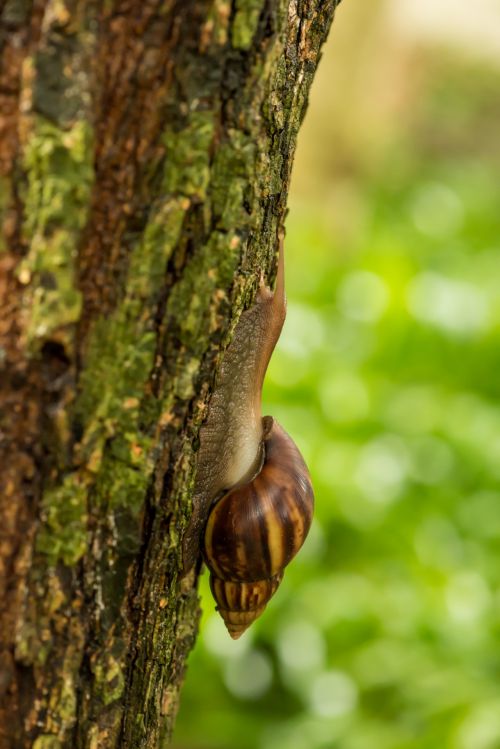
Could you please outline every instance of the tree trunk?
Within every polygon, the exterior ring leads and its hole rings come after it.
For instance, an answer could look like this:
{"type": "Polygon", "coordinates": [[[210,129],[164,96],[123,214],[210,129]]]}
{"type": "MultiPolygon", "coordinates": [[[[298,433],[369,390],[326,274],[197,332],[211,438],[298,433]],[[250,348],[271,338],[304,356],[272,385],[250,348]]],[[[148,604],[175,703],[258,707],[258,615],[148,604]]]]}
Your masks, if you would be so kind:
{"type": "Polygon", "coordinates": [[[268,280],[274,275],[276,239],[283,224],[293,153],[310,86],[337,0],[6,0],[0,3],[0,207],[4,227],[0,260],[0,534],[0,748],[159,747],[167,742],[173,726],[187,656],[195,641],[198,620],[197,573],[182,574],[182,540],[190,515],[198,431],[205,416],[213,378],[240,312],[252,302],[262,272],[268,280]]]}

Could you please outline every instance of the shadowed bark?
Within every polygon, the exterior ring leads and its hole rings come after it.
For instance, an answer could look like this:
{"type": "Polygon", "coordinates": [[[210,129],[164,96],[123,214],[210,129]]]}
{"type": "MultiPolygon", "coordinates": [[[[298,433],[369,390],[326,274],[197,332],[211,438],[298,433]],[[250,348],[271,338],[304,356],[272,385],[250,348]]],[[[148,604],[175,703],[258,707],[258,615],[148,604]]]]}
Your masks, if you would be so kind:
{"type": "Polygon", "coordinates": [[[0,749],[79,749],[157,747],[169,742],[187,656],[195,641],[198,619],[197,570],[182,576],[182,538],[189,521],[199,428],[204,419],[215,373],[241,311],[252,303],[262,272],[269,282],[275,272],[276,238],[283,225],[292,159],[310,85],[338,0],[9,0],[0,3],[0,208],[3,229],[0,262],[0,749]]]}

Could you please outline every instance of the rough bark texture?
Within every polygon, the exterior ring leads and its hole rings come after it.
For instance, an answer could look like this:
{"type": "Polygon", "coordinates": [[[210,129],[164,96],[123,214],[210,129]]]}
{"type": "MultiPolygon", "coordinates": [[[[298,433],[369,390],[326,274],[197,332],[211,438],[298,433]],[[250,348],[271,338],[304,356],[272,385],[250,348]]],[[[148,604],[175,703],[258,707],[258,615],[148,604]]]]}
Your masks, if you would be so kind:
{"type": "Polygon", "coordinates": [[[277,234],[282,226],[295,143],[315,68],[338,0],[9,0],[0,3],[0,207],[4,232],[0,252],[0,748],[161,747],[171,733],[187,656],[195,641],[198,613],[196,573],[182,577],[182,537],[190,516],[198,431],[205,415],[214,374],[241,310],[250,305],[262,273],[272,278],[277,234]]]}

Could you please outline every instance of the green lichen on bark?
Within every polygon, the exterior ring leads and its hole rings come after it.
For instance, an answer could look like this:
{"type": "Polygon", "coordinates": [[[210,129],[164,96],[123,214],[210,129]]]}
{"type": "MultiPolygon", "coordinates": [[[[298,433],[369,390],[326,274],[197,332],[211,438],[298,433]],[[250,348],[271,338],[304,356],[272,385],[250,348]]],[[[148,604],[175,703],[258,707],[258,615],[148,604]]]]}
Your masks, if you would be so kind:
{"type": "MultiPolygon", "coordinates": [[[[214,307],[215,294],[221,289],[229,287],[239,260],[239,242],[234,242],[232,236],[214,231],[209,237],[203,251],[196,254],[185,266],[183,276],[173,288],[169,297],[166,314],[172,321],[176,320],[179,340],[189,351],[202,354],[210,333],[216,328],[216,320],[206,312],[214,307]]],[[[175,393],[180,397],[189,398],[193,397],[193,382],[187,395],[185,385],[179,388],[185,394],[175,393]]],[[[188,369],[193,369],[194,361],[188,369]]]]}
{"type": "Polygon", "coordinates": [[[232,43],[234,48],[243,50],[247,50],[251,47],[254,36],[257,30],[259,20],[264,4],[262,0],[236,0],[235,6],[236,10],[232,28],[232,43]]]}
{"type": "Polygon", "coordinates": [[[211,43],[221,49],[227,44],[228,38],[228,20],[231,14],[231,8],[232,0],[214,0],[213,4],[208,10],[205,25],[204,23],[202,39],[205,41],[204,37],[208,37],[211,43]]]}
{"type": "Polygon", "coordinates": [[[55,566],[58,560],[69,566],[74,565],[85,553],[87,545],[87,536],[86,523],[87,519],[86,496],[86,488],[80,477],[68,476],[62,485],[47,491],[44,496],[42,507],[41,527],[37,539],[37,550],[46,555],[49,565],[55,566]]]}
{"type": "Polygon", "coordinates": [[[209,111],[195,111],[190,114],[180,132],[166,131],[164,135],[164,141],[166,148],[167,160],[163,178],[163,189],[168,193],[176,193],[196,197],[200,200],[204,200],[209,177],[210,147],[214,136],[215,124],[214,113],[209,111]]]}
{"type": "Polygon", "coordinates": [[[78,320],[81,308],[81,297],[74,283],[76,251],[78,239],[85,222],[93,176],[92,159],[92,132],[87,122],[78,122],[64,131],[38,116],[24,149],[23,165],[26,176],[26,185],[23,197],[25,208],[24,236],[30,247],[28,254],[18,266],[17,274],[20,281],[27,286],[24,305],[29,312],[29,319],[26,325],[29,340],[34,343],[38,340],[44,340],[78,320]]]}
{"type": "Polygon", "coordinates": [[[115,658],[112,653],[108,653],[105,661],[99,661],[91,666],[93,671],[103,704],[108,705],[120,698],[124,691],[125,687],[125,677],[120,660],[115,658]]]}
{"type": "Polygon", "coordinates": [[[82,436],[77,449],[79,462],[86,467],[95,500],[113,509],[119,506],[127,507],[134,513],[140,512],[154,463],[150,451],[153,445],[151,433],[160,414],[160,405],[146,393],[146,381],[154,366],[156,351],[155,322],[151,312],[151,302],[156,299],[162,290],[166,265],[179,237],[186,205],[184,200],[160,201],[154,206],[142,240],[132,253],[124,299],[111,316],[96,323],[87,344],[85,369],[82,373],[80,391],[74,410],[82,430],[82,436]]]}
{"type": "Polygon", "coordinates": [[[38,736],[33,745],[33,749],[61,749],[62,745],[56,736],[52,735],[43,734],[43,735],[38,736]]]}
{"type": "Polygon", "coordinates": [[[247,226],[251,221],[250,215],[243,210],[246,194],[252,200],[252,183],[249,177],[254,173],[257,154],[257,146],[254,140],[248,135],[232,128],[227,131],[227,141],[223,142],[215,155],[212,170],[211,189],[212,209],[219,228],[227,231],[240,225],[247,226]]]}

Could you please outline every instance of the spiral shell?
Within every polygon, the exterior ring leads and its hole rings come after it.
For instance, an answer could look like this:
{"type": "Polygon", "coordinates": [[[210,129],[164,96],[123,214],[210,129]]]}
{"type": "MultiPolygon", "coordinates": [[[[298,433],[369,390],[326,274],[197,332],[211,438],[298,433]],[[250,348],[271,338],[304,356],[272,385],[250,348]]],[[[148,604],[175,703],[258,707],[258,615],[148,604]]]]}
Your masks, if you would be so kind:
{"type": "Polygon", "coordinates": [[[210,584],[219,611],[231,636],[235,640],[260,615],[281,581],[284,569],[301,547],[311,524],[313,508],[313,492],[308,470],[295,443],[276,421],[266,417],[267,428],[263,438],[264,456],[261,470],[249,483],[234,488],[224,495],[212,508],[205,531],[204,556],[211,573],[210,584]]]}

